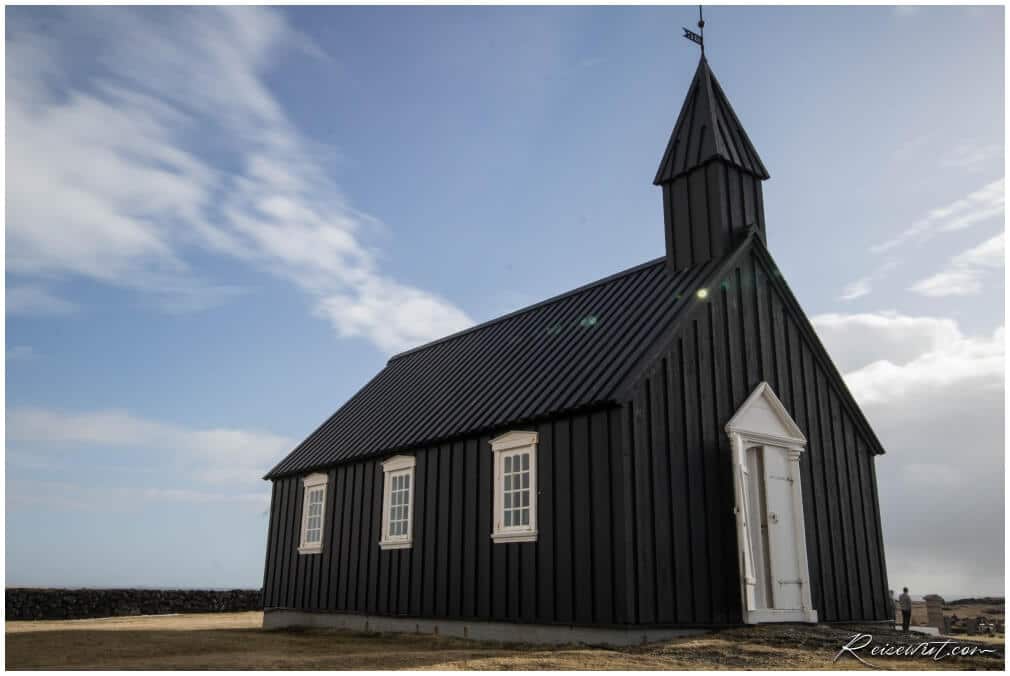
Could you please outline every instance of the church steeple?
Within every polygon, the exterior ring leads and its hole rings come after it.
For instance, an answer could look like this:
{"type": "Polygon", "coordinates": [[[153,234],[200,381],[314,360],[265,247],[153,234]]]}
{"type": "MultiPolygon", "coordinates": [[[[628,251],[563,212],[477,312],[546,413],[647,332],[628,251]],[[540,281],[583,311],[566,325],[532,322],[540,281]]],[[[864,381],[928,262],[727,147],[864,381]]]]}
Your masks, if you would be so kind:
{"type": "Polygon", "coordinates": [[[740,237],[753,227],[764,240],[765,228],[761,182],[769,177],[767,171],[703,55],[688,91],[653,183],[662,187],[668,263],[674,272],[706,261],[727,252],[740,237]]]}

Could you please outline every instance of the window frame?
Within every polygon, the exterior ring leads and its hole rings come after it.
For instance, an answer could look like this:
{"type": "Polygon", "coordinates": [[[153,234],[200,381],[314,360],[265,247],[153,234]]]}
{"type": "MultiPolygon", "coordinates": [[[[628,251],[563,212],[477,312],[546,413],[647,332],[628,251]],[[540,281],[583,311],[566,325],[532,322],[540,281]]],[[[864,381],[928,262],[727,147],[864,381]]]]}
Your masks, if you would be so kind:
{"type": "Polygon", "coordinates": [[[412,456],[393,456],[382,463],[384,478],[383,486],[381,531],[379,543],[380,549],[400,549],[411,548],[413,543],[413,516],[415,497],[415,476],[416,458],[412,456]],[[407,523],[405,535],[390,536],[389,532],[391,509],[392,489],[392,479],[398,476],[407,476],[407,523]]]}
{"type": "Polygon", "coordinates": [[[510,431],[491,440],[490,444],[493,455],[493,506],[491,539],[495,542],[535,542],[538,536],[537,521],[537,456],[538,436],[536,432],[524,431],[510,431]],[[529,507],[530,513],[528,525],[504,526],[504,458],[519,456],[526,453],[530,456],[529,507]]]}
{"type": "Polygon", "coordinates": [[[314,473],[303,478],[303,495],[299,545],[298,550],[300,555],[321,553],[325,534],[326,512],[326,501],[328,489],[329,475],[325,473],[314,473]],[[307,542],[310,497],[316,490],[321,490],[322,494],[319,529],[320,535],[318,542],[307,542]]]}

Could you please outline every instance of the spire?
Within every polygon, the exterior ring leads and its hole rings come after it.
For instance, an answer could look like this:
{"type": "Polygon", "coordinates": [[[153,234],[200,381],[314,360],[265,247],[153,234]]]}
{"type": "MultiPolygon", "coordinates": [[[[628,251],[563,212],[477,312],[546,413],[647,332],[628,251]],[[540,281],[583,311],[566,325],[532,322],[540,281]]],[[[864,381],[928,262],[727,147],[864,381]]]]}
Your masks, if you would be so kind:
{"type": "Polygon", "coordinates": [[[682,107],[653,184],[660,185],[713,159],[720,159],[763,180],[769,176],[757,152],[710,68],[706,58],[702,56],[682,107]]]}
{"type": "Polygon", "coordinates": [[[727,253],[739,238],[753,227],[764,240],[764,220],[761,184],[769,175],[703,54],[654,179],[654,185],[663,187],[663,194],[668,264],[674,272],[727,253]]]}

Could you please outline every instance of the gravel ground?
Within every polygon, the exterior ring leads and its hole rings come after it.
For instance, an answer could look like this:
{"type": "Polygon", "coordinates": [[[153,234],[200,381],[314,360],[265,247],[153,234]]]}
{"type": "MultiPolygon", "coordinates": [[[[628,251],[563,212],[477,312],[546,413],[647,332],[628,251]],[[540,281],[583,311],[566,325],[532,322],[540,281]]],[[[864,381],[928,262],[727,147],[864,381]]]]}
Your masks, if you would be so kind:
{"type": "MultiPolygon", "coordinates": [[[[908,637],[881,627],[770,625],[724,630],[705,635],[622,649],[611,649],[576,646],[554,648],[510,646],[419,635],[369,635],[344,631],[261,631],[262,614],[251,612],[6,623],[6,668],[11,669],[437,669],[599,670],[736,669],[857,669],[868,668],[847,654],[836,663],[831,660],[856,631],[872,632],[877,645],[919,642],[925,637],[908,637]]],[[[1003,643],[984,645],[999,651],[997,656],[949,657],[937,662],[927,658],[865,657],[876,665],[891,669],[1003,669],[1003,643]]]]}

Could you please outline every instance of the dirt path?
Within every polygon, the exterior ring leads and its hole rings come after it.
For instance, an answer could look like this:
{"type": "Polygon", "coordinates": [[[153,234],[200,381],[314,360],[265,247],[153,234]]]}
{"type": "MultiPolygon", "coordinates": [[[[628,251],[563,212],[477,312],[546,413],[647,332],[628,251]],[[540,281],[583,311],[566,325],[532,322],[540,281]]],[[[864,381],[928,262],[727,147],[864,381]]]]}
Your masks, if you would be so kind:
{"type": "MultiPolygon", "coordinates": [[[[686,669],[843,669],[866,668],[850,656],[834,664],[831,660],[856,629],[842,627],[774,625],[726,630],[702,636],[617,650],[586,647],[550,648],[508,646],[418,635],[369,635],[339,631],[266,632],[260,629],[262,613],[233,613],[6,623],[6,665],[8,669],[356,669],[518,669],[649,670],[686,669]]],[[[999,644],[999,656],[950,657],[937,663],[927,659],[867,658],[887,668],[916,669],[1003,669],[1003,644],[999,644]]],[[[878,628],[872,630],[878,643],[906,641],[902,635],[878,628]]]]}

